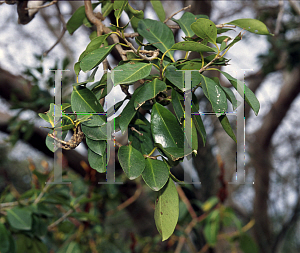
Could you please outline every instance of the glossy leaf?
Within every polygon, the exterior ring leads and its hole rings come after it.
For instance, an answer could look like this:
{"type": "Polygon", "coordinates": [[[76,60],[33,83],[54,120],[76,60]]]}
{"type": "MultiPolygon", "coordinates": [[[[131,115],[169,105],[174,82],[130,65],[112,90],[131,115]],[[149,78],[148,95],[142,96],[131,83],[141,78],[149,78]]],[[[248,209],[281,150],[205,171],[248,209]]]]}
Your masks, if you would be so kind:
{"type": "MultiPolygon", "coordinates": [[[[148,19],[144,19],[139,21],[138,26],[138,33],[142,36],[150,43],[151,43],[163,53],[164,53],[169,49],[175,44],[173,32],[171,30],[167,25],[159,21],[148,19]]],[[[173,55],[174,53],[173,51],[169,51],[166,55],[167,56],[171,59],[173,59],[173,55]]]]}
{"type": "Polygon", "coordinates": [[[218,70],[220,72],[228,79],[233,86],[245,100],[253,110],[257,116],[260,108],[260,105],[258,100],[253,92],[243,83],[239,80],[233,77],[227,73],[222,71],[218,70]],[[244,94],[241,93],[242,88],[244,85],[244,94]]]}
{"type": "Polygon", "coordinates": [[[80,63],[80,67],[82,70],[82,71],[86,72],[94,68],[100,64],[107,56],[109,54],[116,44],[112,44],[114,45],[106,46],[102,47],[95,50],[86,55],[81,61],[80,63]]]}
{"type": "MultiPolygon", "coordinates": [[[[100,173],[102,173],[106,172],[106,168],[107,160],[109,160],[110,159],[106,157],[106,153],[103,155],[95,154],[97,153],[93,152],[89,147],[88,152],[88,160],[91,167],[100,173]]],[[[108,151],[107,156],[109,156],[109,152],[108,151]]]]}
{"type": "MultiPolygon", "coordinates": [[[[48,135],[47,135],[46,139],[46,143],[45,141],[47,147],[50,151],[54,152],[58,149],[59,145],[58,147],[58,142],[53,139],[53,138],[48,135]]],[[[66,137],[68,131],[63,131],[62,134],[62,139],[63,141],[66,137]]],[[[53,130],[51,130],[50,129],[49,134],[52,134],[53,132],[53,130]]]]}
{"type": "Polygon", "coordinates": [[[173,147],[180,148],[184,148],[184,138],[183,131],[180,126],[175,116],[166,108],[158,103],[154,103],[151,115],[151,127],[153,138],[155,143],[160,143],[163,148],[173,147]]]}
{"type": "MultiPolygon", "coordinates": [[[[66,25],[67,29],[70,34],[73,34],[83,23],[84,18],[86,17],[85,12],[85,6],[81,6],[76,10],[72,16],[68,21],[66,25]]],[[[93,10],[97,5],[99,5],[100,2],[96,3],[93,3],[92,6],[93,10]]]]}
{"type": "Polygon", "coordinates": [[[223,115],[218,118],[223,128],[228,135],[236,142],[237,142],[236,138],[229,121],[227,116],[225,115],[223,115]]]}
{"type": "Polygon", "coordinates": [[[190,26],[191,26],[192,22],[193,24],[197,19],[197,17],[193,14],[189,12],[185,12],[181,17],[181,18],[177,20],[173,18],[170,20],[172,20],[178,24],[187,37],[193,37],[195,33],[193,31],[190,26]]]}
{"type": "Polygon", "coordinates": [[[154,148],[154,144],[151,131],[151,126],[150,122],[140,113],[138,111],[135,116],[135,120],[133,125],[131,125],[130,126],[128,130],[128,138],[131,143],[132,146],[143,154],[149,154],[152,150],[154,148]],[[130,128],[132,126],[136,129],[135,130],[130,128]]]}
{"type": "Polygon", "coordinates": [[[216,43],[217,35],[217,29],[215,24],[210,20],[202,18],[199,19],[191,25],[191,28],[195,34],[199,37],[203,39],[208,38],[208,41],[214,44],[216,43]]]}
{"type": "MultiPolygon", "coordinates": [[[[171,66],[168,66],[165,73],[165,77],[173,84],[178,88],[183,91],[185,91],[185,72],[181,70],[177,70],[174,66],[170,65],[171,66]]],[[[199,73],[199,71],[192,71],[191,74],[191,88],[193,88],[199,84],[201,80],[201,76],[199,73]]]]}
{"type": "Polygon", "coordinates": [[[111,33],[107,33],[109,34],[106,34],[96,37],[90,41],[90,42],[87,46],[85,50],[86,51],[83,51],[79,58],[79,62],[80,61],[88,54],[93,51],[97,49],[103,44],[106,39],[111,33]]]}
{"type": "Polygon", "coordinates": [[[128,3],[128,0],[117,0],[119,1],[114,1],[113,7],[114,9],[114,14],[117,20],[120,18],[123,11],[128,3]]]}
{"type": "Polygon", "coordinates": [[[193,94],[192,104],[192,108],[191,110],[193,114],[192,116],[194,124],[202,139],[203,143],[204,147],[205,146],[206,140],[206,131],[202,120],[200,115],[198,115],[199,111],[199,108],[198,103],[195,96],[193,94]]]}
{"type": "Polygon", "coordinates": [[[151,4],[152,4],[153,8],[157,15],[160,21],[162,22],[166,19],[166,15],[164,9],[164,8],[160,0],[150,0],[151,4]]]}
{"type": "Polygon", "coordinates": [[[156,78],[152,82],[146,83],[140,88],[134,100],[134,104],[135,110],[136,110],[148,100],[152,99],[153,98],[158,94],[161,92],[165,91],[167,89],[166,84],[162,81],[156,78]]]}
{"type": "Polygon", "coordinates": [[[206,97],[207,97],[211,104],[214,112],[217,113],[223,113],[227,111],[227,100],[225,92],[211,79],[202,75],[201,74],[202,79],[201,86],[206,97]]]}
{"type": "Polygon", "coordinates": [[[107,1],[103,3],[101,7],[101,12],[103,17],[107,17],[111,12],[114,8],[114,4],[111,1],[107,1]]]}
{"type": "MultiPolygon", "coordinates": [[[[107,126],[105,123],[105,125],[98,127],[92,127],[84,125],[81,126],[82,130],[86,137],[96,141],[103,140],[107,140],[107,126]]],[[[109,135],[109,137],[111,133],[110,131],[109,135]]],[[[111,129],[110,127],[109,130],[111,129]]]]}
{"type": "MultiPolygon", "coordinates": [[[[71,95],[71,97],[72,111],[78,113],[77,118],[80,119],[84,117],[90,113],[103,113],[103,109],[92,91],[89,90],[89,89],[82,86],[75,86],[71,95]]],[[[90,120],[88,121],[83,122],[84,125],[93,126],[100,126],[106,123],[106,117],[102,115],[102,116],[94,114],[95,115],[92,115],[90,120]]]]}
{"type": "Polygon", "coordinates": [[[14,229],[23,230],[30,230],[32,226],[32,212],[26,208],[16,207],[13,208],[8,210],[7,211],[7,217],[8,221],[10,224],[14,229]]]}
{"type": "Polygon", "coordinates": [[[171,49],[176,50],[188,51],[201,52],[214,52],[217,50],[215,49],[200,43],[192,41],[181,41],[183,42],[179,42],[173,45],[171,49]]]}
{"type": "Polygon", "coordinates": [[[186,155],[189,155],[189,153],[185,154],[184,152],[184,148],[172,147],[162,147],[162,145],[160,144],[155,144],[160,150],[163,154],[164,155],[168,157],[168,159],[171,159],[172,161],[176,161],[182,158],[186,155]]]}
{"type": "Polygon", "coordinates": [[[80,66],[80,62],[76,62],[74,65],[74,71],[77,77],[78,77],[79,73],[81,70],[80,66]]]}
{"type": "Polygon", "coordinates": [[[177,224],[179,215],[179,200],[177,191],[173,181],[169,178],[167,184],[158,192],[158,196],[155,205],[155,214],[154,212],[155,223],[158,230],[162,237],[162,241],[167,240],[173,233],[177,224]]]}
{"type": "Polygon", "coordinates": [[[106,141],[102,140],[103,141],[98,141],[88,138],[86,138],[86,142],[89,149],[93,151],[95,153],[101,156],[105,155],[106,153],[106,149],[107,145],[106,141]]]}
{"type": "Polygon", "coordinates": [[[243,19],[239,19],[226,23],[227,24],[235,25],[244,29],[252,33],[264,35],[274,35],[270,33],[269,32],[265,24],[262,22],[256,19],[245,18],[243,19]]]}
{"type": "Polygon", "coordinates": [[[128,9],[133,16],[139,19],[143,19],[144,17],[144,12],[141,10],[135,10],[128,2],[128,9]]]}
{"type": "Polygon", "coordinates": [[[220,83],[219,78],[215,77],[210,78],[212,79],[216,82],[215,83],[219,85],[225,93],[227,98],[231,103],[233,107],[233,109],[234,111],[237,107],[238,106],[236,97],[235,96],[231,89],[223,86],[220,83]]]}
{"type": "Polygon", "coordinates": [[[154,191],[158,191],[165,185],[168,180],[169,176],[169,171],[168,167],[163,161],[147,158],[145,161],[146,165],[144,170],[142,174],[143,179],[148,186],[154,191]]]}
{"type": "Polygon", "coordinates": [[[185,100],[184,99],[182,95],[173,89],[171,94],[172,98],[172,103],[174,110],[179,122],[182,123],[182,121],[184,118],[184,109],[181,101],[185,100]]]}
{"type": "Polygon", "coordinates": [[[144,78],[148,76],[150,73],[152,66],[152,64],[144,63],[136,63],[130,62],[114,68],[114,78],[113,83],[114,81],[114,86],[117,86],[119,84],[129,84],[144,78]]]}
{"type": "Polygon", "coordinates": [[[140,176],[144,170],[145,168],[145,160],[143,156],[139,151],[135,149],[130,145],[126,146],[121,146],[118,151],[118,158],[123,170],[129,179],[132,180],[140,176]]]}

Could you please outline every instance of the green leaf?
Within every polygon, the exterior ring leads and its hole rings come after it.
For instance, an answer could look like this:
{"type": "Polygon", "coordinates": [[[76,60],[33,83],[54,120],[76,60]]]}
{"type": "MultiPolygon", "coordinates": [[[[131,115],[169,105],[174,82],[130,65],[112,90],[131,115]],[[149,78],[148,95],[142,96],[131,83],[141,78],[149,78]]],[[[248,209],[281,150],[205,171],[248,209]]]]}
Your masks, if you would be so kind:
{"type": "Polygon", "coordinates": [[[86,48],[82,53],[79,58],[79,61],[81,61],[86,55],[95,50],[99,48],[104,42],[111,33],[109,33],[101,36],[99,36],[91,40],[89,44],[88,44],[86,48]]]}
{"type": "Polygon", "coordinates": [[[144,170],[142,174],[143,179],[148,186],[154,191],[158,191],[165,185],[168,180],[169,176],[169,171],[168,167],[163,161],[147,158],[145,161],[146,165],[144,170]]]}
{"type": "Polygon", "coordinates": [[[106,3],[105,1],[103,5],[102,3],[101,12],[103,17],[107,17],[111,12],[114,8],[114,4],[110,1],[106,1],[106,3]]]}
{"type": "MultiPolygon", "coordinates": [[[[194,124],[202,139],[204,147],[205,146],[206,140],[206,131],[202,120],[200,115],[197,115],[193,114],[192,116],[194,124]]],[[[194,113],[199,113],[199,108],[197,99],[195,95],[193,94],[192,104],[192,108],[191,112],[194,113]]]]}
{"type": "Polygon", "coordinates": [[[141,10],[136,10],[130,6],[129,2],[127,6],[130,13],[134,15],[133,16],[137,18],[138,19],[143,19],[144,17],[144,12],[141,10]]]}
{"type": "MultiPolygon", "coordinates": [[[[171,30],[167,25],[159,21],[148,19],[144,19],[139,21],[138,26],[138,33],[142,36],[150,43],[151,43],[163,53],[164,53],[169,49],[175,44],[173,32],[171,30]]],[[[173,57],[174,52],[170,51],[165,55],[171,59],[173,59],[173,57]]]]}
{"type": "MultiPolygon", "coordinates": [[[[84,18],[86,18],[85,11],[85,6],[81,6],[76,10],[72,16],[68,21],[66,25],[67,27],[68,32],[71,34],[73,34],[83,23],[84,18]]],[[[96,3],[93,3],[92,6],[93,10],[97,5],[99,5],[100,2],[96,3]]]]}
{"type": "Polygon", "coordinates": [[[226,115],[223,115],[218,118],[223,128],[230,137],[236,142],[237,142],[236,138],[229,121],[226,115]]]}
{"type": "Polygon", "coordinates": [[[219,210],[214,210],[208,218],[207,218],[208,220],[204,228],[204,233],[205,239],[206,239],[208,244],[213,247],[214,246],[216,245],[217,241],[217,236],[219,231],[220,223],[219,225],[220,213],[218,212],[214,212],[219,210]],[[215,216],[217,217],[214,217],[215,216]]]}
{"type": "Polygon", "coordinates": [[[181,41],[183,42],[179,42],[173,45],[171,49],[176,50],[188,51],[201,52],[214,52],[217,50],[213,48],[212,48],[200,43],[192,41],[181,41]]]}
{"type": "Polygon", "coordinates": [[[152,64],[144,63],[138,63],[130,62],[114,68],[114,80],[111,80],[114,82],[114,86],[116,86],[119,84],[126,84],[135,82],[148,76],[150,73],[152,66],[152,64]]]}
{"type": "Polygon", "coordinates": [[[191,25],[191,28],[195,34],[199,37],[203,39],[207,38],[209,42],[210,42],[214,44],[216,43],[217,35],[217,29],[215,24],[210,20],[202,18],[199,18],[198,20],[191,25]]]}
{"type": "Polygon", "coordinates": [[[82,70],[82,71],[86,72],[94,68],[100,64],[107,56],[109,54],[116,44],[112,44],[114,45],[106,46],[102,47],[95,50],[86,55],[81,61],[80,63],[80,67],[82,70]]]}
{"type": "Polygon", "coordinates": [[[117,21],[120,18],[123,11],[128,3],[128,1],[126,0],[117,0],[119,1],[114,1],[114,6],[113,4],[114,10],[114,14],[116,18],[117,21]]]}
{"type": "Polygon", "coordinates": [[[201,86],[205,95],[208,99],[210,102],[215,113],[223,113],[227,111],[227,100],[225,92],[211,79],[202,75],[201,74],[202,79],[201,86]]]}
{"type": "Polygon", "coordinates": [[[19,234],[17,235],[16,248],[16,253],[25,253],[23,252],[30,253],[47,253],[48,251],[47,246],[37,238],[35,237],[33,237],[33,238],[23,234],[19,234]]]}
{"type": "Polygon", "coordinates": [[[81,70],[80,66],[80,62],[76,62],[74,65],[74,71],[77,77],[78,77],[79,73],[81,70]]]}
{"type": "MultiPolygon", "coordinates": [[[[103,109],[92,91],[89,90],[89,89],[82,86],[73,86],[73,91],[71,95],[71,99],[72,111],[78,113],[76,118],[80,119],[84,117],[90,113],[103,113],[103,109]]],[[[89,126],[100,126],[106,123],[106,118],[103,114],[102,116],[94,114],[89,121],[86,121],[81,124],[83,124],[89,126]]]]}
{"type": "Polygon", "coordinates": [[[236,109],[238,105],[237,106],[237,101],[235,96],[231,89],[223,86],[220,83],[219,78],[215,77],[210,78],[213,79],[216,84],[218,84],[225,93],[228,100],[232,103],[233,109],[234,110],[236,109]]]}
{"type": "MultiPolygon", "coordinates": [[[[46,141],[46,145],[49,150],[53,152],[54,152],[58,149],[57,140],[56,142],[53,138],[48,135],[47,134],[46,141]]],[[[68,131],[63,131],[62,134],[62,139],[63,141],[66,137],[68,131]]],[[[49,134],[53,133],[53,130],[51,130],[50,129],[49,134]]]]}
{"type": "Polygon", "coordinates": [[[154,148],[154,144],[151,131],[151,125],[150,123],[141,113],[137,112],[134,119],[131,121],[134,121],[133,125],[130,125],[128,129],[128,139],[133,147],[134,148],[138,150],[143,154],[149,154],[152,150],[154,148]],[[138,132],[135,131],[131,129],[131,126],[133,126],[138,132]]]}
{"type": "Polygon", "coordinates": [[[37,216],[38,215],[33,215],[32,230],[32,232],[36,235],[34,236],[40,237],[45,236],[47,232],[47,225],[44,219],[37,216]]]}
{"type": "Polygon", "coordinates": [[[184,136],[183,131],[180,126],[175,116],[167,109],[163,106],[158,103],[154,103],[151,115],[151,125],[152,135],[155,143],[161,144],[163,148],[173,147],[178,148],[182,148],[183,150],[184,144],[184,136]]]}
{"type": "Polygon", "coordinates": [[[242,19],[239,19],[226,23],[227,24],[235,25],[248,31],[252,33],[264,35],[274,35],[270,33],[269,33],[268,29],[264,23],[255,19],[246,18],[242,19]]]}
{"type": "Polygon", "coordinates": [[[172,89],[172,94],[171,92],[172,99],[172,103],[174,110],[179,122],[182,124],[182,120],[184,119],[184,109],[181,101],[185,100],[184,99],[182,95],[176,91],[177,90],[172,89]]]}
{"type": "Polygon", "coordinates": [[[167,240],[173,233],[177,224],[179,215],[179,200],[177,191],[173,181],[169,178],[167,184],[158,192],[158,196],[155,205],[155,211],[154,215],[156,226],[158,230],[162,237],[162,241],[167,240]]]}
{"type": "Polygon", "coordinates": [[[188,155],[188,153],[186,154],[184,152],[184,148],[172,147],[167,147],[163,148],[161,144],[155,144],[166,157],[167,155],[167,158],[173,160],[171,161],[176,161],[184,157],[185,155],[188,155]]]}
{"type": "Polygon", "coordinates": [[[161,92],[165,91],[167,89],[166,84],[162,81],[156,78],[151,82],[147,83],[145,83],[138,92],[134,100],[134,104],[135,110],[136,110],[145,103],[145,101],[149,100],[153,98],[161,92]]]}
{"type": "Polygon", "coordinates": [[[106,141],[102,140],[103,141],[98,141],[90,139],[91,138],[86,138],[86,142],[89,149],[93,151],[95,153],[101,156],[105,155],[106,153],[106,149],[107,145],[106,141]]]}
{"type": "Polygon", "coordinates": [[[166,18],[166,17],[165,13],[164,8],[160,0],[150,0],[151,4],[152,4],[153,8],[157,15],[160,21],[163,22],[166,18]]]}
{"type": "MultiPolygon", "coordinates": [[[[110,137],[111,136],[111,132],[110,134],[109,132],[107,136],[107,124],[104,125],[99,127],[92,127],[84,125],[81,126],[82,130],[86,137],[91,139],[92,140],[98,141],[103,140],[107,140],[108,136],[110,137]]],[[[110,128],[109,128],[110,130],[112,129],[110,128]]]]}
{"type": "Polygon", "coordinates": [[[143,156],[139,151],[135,149],[130,145],[126,146],[121,146],[118,151],[118,158],[123,170],[126,174],[129,179],[132,180],[140,176],[141,175],[145,168],[145,160],[143,156]]]}
{"type": "Polygon", "coordinates": [[[255,242],[248,234],[244,233],[242,233],[239,238],[239,242],[240,248],[244,253],[258,253],[259,251],[259,250],[255,242]]]}
{"type": "Polygon", "coordinates": [[[181,18],[177,20],[173,18],[170,19],[172,20],[178,24],[187,37],[193,37],[195,33],[192,31],[191,27],[190,27],[192,23],[194,23],[197,19],[197,17],[193,14],[189,12],[185,12],[181,17],[181,18]]]}
{"type": "Polygon", "coordinates": [[[239,80],[233,77],[227,73],[222,71],[218,70],[220,72],[226,77],[243,98],[245,98],[245,100],[253,110],[256,116],[258,114],[260,108],[260,105],[258,100],[253,92],[243,83],[239,80]],[[244,93],[243,95],[241,91],[243,86],[244,86],[244,93]]]}
{"type": "Polygon", "coordinates": [[[8,231],[4,225],[0,221],[0,252],[3,253],[9,253],[10,244],[9,239],[9,235],[8,231]]]}
{"type": "MultiPolygon", "coordinates": [[[[170,65],[171,66],[168,66],[165,73],[165,77],[173,84],[180,89],[180,90],[185,91],[185,72],[181,70],[177,70],[174,66],[170,65]]],[[[191,74],[191,88],[193,88],[199,84],[201,80],[201,76],[199,73],[199,71],[192,71],[191,74]]]]}
{"type": "Polygon", "coordinates": [[[14,207],[16,208],[14,208],[7,210],[7,217],[8,221],[10,224],[14,229],[23,230],[30,230],[32,227],[32,212],[26,208],[14,207]]]}
{"type": "Polygon", "coordinates": [[[95,154],[97,153],[93,152],[89,147],[88,152],[88,160],[91,167],[100,173],[102,173],[106,172],[106,168],[107,162],[109,159],[109,150],[106,158],[106,153],[103,155],[95,154]]]}

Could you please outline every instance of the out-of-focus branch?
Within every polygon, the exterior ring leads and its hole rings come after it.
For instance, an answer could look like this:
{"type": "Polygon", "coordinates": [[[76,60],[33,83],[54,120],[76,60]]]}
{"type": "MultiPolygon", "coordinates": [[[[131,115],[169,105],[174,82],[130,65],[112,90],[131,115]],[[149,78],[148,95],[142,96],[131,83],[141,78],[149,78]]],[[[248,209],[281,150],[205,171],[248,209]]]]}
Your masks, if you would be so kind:
{"type": "Polygon", "coordinates": [[[279,2],[280,9],[279,10],[278,16],[276,22],[276,26],[274,34],[277,35],[278,35],[281,27],[281,25],[284,9],[284,2],[285,1],[281,0],[279,2]]]}
{"type": "Polygon", "coordinates": [[[58,1],[59,0],[54,0],[48,4],[40,6],[33,7],[29,7],[25,8],[25,10],[36,9],[40,9],[45,8],[57,3],[58,1]]]}
{"type": "Polygon", "coordinates": [[[298,1],[289,0],[290,5],[291,5],[298,15],[300,15],[300,5],[298,1]]]}

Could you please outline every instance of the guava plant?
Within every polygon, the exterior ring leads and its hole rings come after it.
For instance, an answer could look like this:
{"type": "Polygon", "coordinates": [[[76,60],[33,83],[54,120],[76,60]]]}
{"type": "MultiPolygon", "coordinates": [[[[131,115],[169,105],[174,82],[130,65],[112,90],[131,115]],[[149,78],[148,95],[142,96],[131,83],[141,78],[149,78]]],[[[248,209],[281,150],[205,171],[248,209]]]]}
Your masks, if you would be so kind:
{"type": "Polygon", "coordinates": [[[122,145],[115,142],[118,147],[118,160],[127,177],[132,180],[141,176],[146,184],[157,193],[154,218],[158,230],[164,241],[172,235],[178,220],[179,210],[179,198],[173,181],[178,181],[169,169],[183,161],[184,157],[197,154],[198,146],[198,135],[205,145],[206,133],[199,111],[199,102],[194,92],[201,89],[227,134],[236,142],[234,132],[225,113],[228,109],[228,102],[235,108],[239,105],[232,89],[221,86],[219,78],[209,78],[203,74],[207,71],[219,71],[233,86],[257,115],[260,107],[259,102],[253,92],[241,82],[218,68],[229,64],[226,54],[243,36],[246,31],[262,35],[271,35],[265,25],[258,20],[245,18],[217,25],[205,15],[195,15],[189,12],[184,12],[180,19],[174,19],[173,15],[166,19],[164,11],[158,0],[153,6],[160,20],[145,19],[143,11],[133,9],[127,1],[100,1],[93,4],[85,0],[85,6],[80,7],[67,22],[67,29],[71,35],[83,24],[89,26],[95,25],[97,30],[90,35],[91,40],[74,65],[74,70],[77,76],[82,72],[93,71],[87,81],[74,83],[70,101],[62,105],[61,123],[57,125],[54,116],[54,104],[50,104],[50,111],[39,115],[52,125],[46,143],[50,150],[55,151],[58,146],[67,149],[75,148],[85,138],[88,149],[88,159],[91,167],[101,173],[106,173],[109,156],[107,141],[112,139],[114,133],[120,131],[124,134],[128,130],[128,145],[122,145]],[[104,112],[103,102],[116,86],[120,86],[126,97],[104,112]],[[107,59],[115,47],[122,60],[112,69],[107,59]],[[107,28],[102,22],[113,11],[117,23],[107,28]],[[191,93],[191,117],[185,114],[184,98],[191,93]],[[236,37],[232,38],[224,34],[237,27],[244,29],[236,37]],[[122,13],[126,13],[131,21],[123,27],[118,24],[122,13]],[[173,29],[181,29],[185,35],[181,41],[175,41],[173,29]],[[101,62],[105,71],[100,80],[93,80],[101,62]],[[185,135],[186,119],[191,120],[191,139],[185,135]],[[174,58],[174,51],[185,51],[185,57],[178,59],[174,58]],[[69,129],[75,130],[71,141],[64,141],[69,129]],[[108,122],[109,111],[121,113],[108,122]],[[198,59],[189,59],[190,51],[198,53],[198,59]],[[101,13],[93,13],[93,9],[101,3],[101,13]],[[58,139],[55,135],[58,129],[62,131],[62,139],[58,139]],[[133,93],[129,93],[129,86],[136,87],[133,93]],[[167,20],[172,20],[175,25],[166,25],[167,20]],[[135,33],[127,33],[130,26],[135,33]],[[187,80],[187,73],[190,73],[190,80],[187,80]],[[160,153],[154,156],[155,150],[160,153]],[[127,101],[126,107],[121,107],[127,101]]]}

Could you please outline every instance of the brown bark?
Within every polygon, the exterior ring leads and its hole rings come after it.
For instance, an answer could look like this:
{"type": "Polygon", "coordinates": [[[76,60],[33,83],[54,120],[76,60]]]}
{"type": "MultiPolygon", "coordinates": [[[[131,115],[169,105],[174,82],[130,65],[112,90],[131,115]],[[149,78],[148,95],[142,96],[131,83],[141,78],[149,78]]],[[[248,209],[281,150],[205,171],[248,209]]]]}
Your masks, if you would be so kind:
{"type": "Polygon", "coordinates": [[[263,123],[261,128],[255,132],[251,141],[250,146],[251,162],[255,169],[255,196],[253,209],[254,211],[254,217],[256,222],[254,228],[254,234],[261,252],[271,252],[272,244],[271,229],[268,211],[269,188],[270,180],[270,174],[272,170],[272,165],[270,155],[271,140],[274,134],[289,110],[292,103],[300,92],[300,67],[292,69],[291,73],[287,72],[284,72],[284,84],[278,98],[264,118],[263,123]]]}

